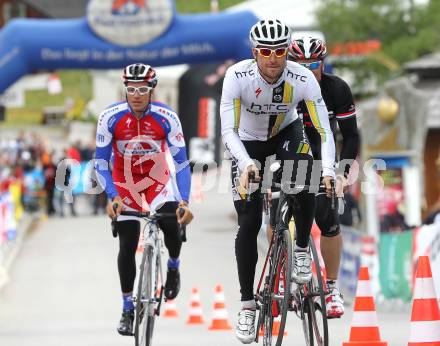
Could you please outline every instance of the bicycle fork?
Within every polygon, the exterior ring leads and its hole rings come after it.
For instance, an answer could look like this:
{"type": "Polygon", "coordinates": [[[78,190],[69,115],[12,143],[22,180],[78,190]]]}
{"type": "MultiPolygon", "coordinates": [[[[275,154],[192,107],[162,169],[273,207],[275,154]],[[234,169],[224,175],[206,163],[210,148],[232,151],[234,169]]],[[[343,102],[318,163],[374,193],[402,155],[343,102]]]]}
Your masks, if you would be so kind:
{"type": "Polygon", "coordinates": [[[161,307],[164,289],[164,282],[163,278],[164,278],[163,272],[162,257],[164,255],[165,251],[163,248],[162,244],[162,240],[159,238],[156,243],[156,249],[160,249],[156,257],[157,259],[158,266],[159,270],[158,269],[157,288],[160,292],[158,296],[157,298],[156,296],[157,306],[155,310],[156,315],[159,316],[160,314],[161,307]]]}

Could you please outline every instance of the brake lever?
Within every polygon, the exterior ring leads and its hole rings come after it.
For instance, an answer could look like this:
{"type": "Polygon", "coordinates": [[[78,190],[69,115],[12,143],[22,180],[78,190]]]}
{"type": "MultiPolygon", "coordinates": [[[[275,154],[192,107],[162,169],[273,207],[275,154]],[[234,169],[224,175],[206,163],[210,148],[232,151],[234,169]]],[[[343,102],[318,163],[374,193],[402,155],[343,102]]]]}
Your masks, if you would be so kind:
{"type": "Polygon", "coordinates": [[[332,189],[331,196],[331,209],[334,210],[335,210],[336,206],[336,195],[335,186],[335,182],[333,179],[330,181],[331,187],[331,191],[332,189]]]}
{"type": "Polygon", "coordinates": [[[252,192],[251,183],[255,183],[255,173],[256,172],[252,171],[248,173],[248,186],[246,196],[246,201],[249,202],[251,201],[251,190],[252,192]]]}
{"type": "MultiPolygon", "coordinates": [[[[180,230],[180,238],[182,242],[186,242],[187,241],[186,232],[186,225],[179,224],[180,230]]],[[[183,208],[179,208],[178,214],[179,212],[179,217],[181,217],[185,214],[185,210],[183,208]]]]}
{"type": "Polygon", "coordinates": [[[267,216],[269,208],[268,194],[267,192],[263,194],[263,210],[264,214],[266,214],[267,216]]]}
{"type": "MultiPolygon", "coordinates": [[[[112,234],[114,238],[117,238],[118,233],[117,230],[116,226],[117,220],[117,216],[113,218],[112,217],[111,226],[112,234]]],[[[117,207],[118,207],[117,203],[114,203],[112,206],[114,212],[116,213],[117,207]]]]}

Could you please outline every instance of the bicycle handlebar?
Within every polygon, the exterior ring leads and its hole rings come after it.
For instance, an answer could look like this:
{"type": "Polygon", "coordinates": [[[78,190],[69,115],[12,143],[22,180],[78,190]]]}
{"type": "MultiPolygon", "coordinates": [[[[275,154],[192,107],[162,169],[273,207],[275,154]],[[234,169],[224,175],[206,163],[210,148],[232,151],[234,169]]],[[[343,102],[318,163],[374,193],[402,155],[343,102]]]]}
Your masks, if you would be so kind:
{"type": "Polygon", "coordinates": [[[131,211],[121,211],[120,215],[125,216],[132,216],[150,220],[151,221],[156,221],[161,219],[172,218],[176,218],[176,214],[174,213],[155,213],[153,214],[149,212],[131,211]]]}
{"type": "Polygon", "coordinates": [[[335,185],[333,178],[330,182],[331,186],[332,193],[331,194],[331,210],[335,210],[336,205],[335,196],[336,198],[335,185]]]}
{"type": "MultiPolygon", "coordinates": [[[[150,212],[130,211],[121,211],[120,215],[125,216],[132,216],[137,217],[151,221],[157,221],[163,219],[168,219],[177,218],[176,213],[157,213],[151,214],[150,212]]],[[[186,225],[179,225],[179,235],[182,242],[187,242],[186,231],[186,225]]],[[[117,238],[117,231],[115,226],[116,219],[112,219],[112,232],[114,237],[117,238]]],[[[180,208],[179,211],[181,217],[184,213],[184,210],[180,208]]]]}
{"type": "MultiPolygon", "coordinates": [[[[180,239],[183,241],[181,242],[185,242],[187,241],[186,232],[186,225],[179,225],[180,233],[180,239]]],[[[179,216],[182,217],[184,215],[185,211],[183,208],[179,208],[179,216]]]]}
{"type": "Polygon", "coordinates": [[[255,173],[256,172],[252,171],[248,173],[248,186],[246,196],[246,201],[249,202],[251,201],[251,183],[254,183],[255,181],[255,173]]]}

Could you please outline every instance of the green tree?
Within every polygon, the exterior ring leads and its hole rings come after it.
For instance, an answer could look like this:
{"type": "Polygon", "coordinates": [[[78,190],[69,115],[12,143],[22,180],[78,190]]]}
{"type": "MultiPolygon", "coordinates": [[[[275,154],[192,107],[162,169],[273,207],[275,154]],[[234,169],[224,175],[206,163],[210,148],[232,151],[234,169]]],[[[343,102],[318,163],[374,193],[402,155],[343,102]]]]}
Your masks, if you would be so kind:
{"type": "Polygon", "coordinates": [[[440,0],[430,0],[426,5],[416,5],[413,0],[322,0],[317,12],[318,23],[325,35],[330,48],[335,42],[361,41],[369,39],[377,39],[381,41],[381,50],[362,59],[345,60],[344,65],[353,69],[359,81],[373,75],[381,82],[402,71],[403,64],[420,56],[439,49],[440,41],[440,0]]]}

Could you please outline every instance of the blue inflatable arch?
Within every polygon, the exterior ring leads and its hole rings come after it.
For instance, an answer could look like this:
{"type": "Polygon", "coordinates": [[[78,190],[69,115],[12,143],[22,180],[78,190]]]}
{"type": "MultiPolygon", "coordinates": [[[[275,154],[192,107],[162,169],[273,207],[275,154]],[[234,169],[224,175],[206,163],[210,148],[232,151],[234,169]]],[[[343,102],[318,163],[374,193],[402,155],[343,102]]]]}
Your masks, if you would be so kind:
{"type": "Polygon", "coordinates": [[[250,46],[248,40],[249,29],[257,21],[257,17],[249,11],[213,14],[179,15],[174,12],[169,27],[160,36],[149,42],[140,46],[126,47],[109,42],[96,34],[89,25],[87,18],[56,20],[58,19],[15,19],[8,23],[0,32],[0,94],[4,92],[8,87],[24,75],[42,70],[71,69],[110,69],[119,68],[134,62],[142,61],[154,66],[162,66],[186,63],[199,63],[221,61],[227,59],[234,59],[238,60],[251,57],[250,46]]]}

